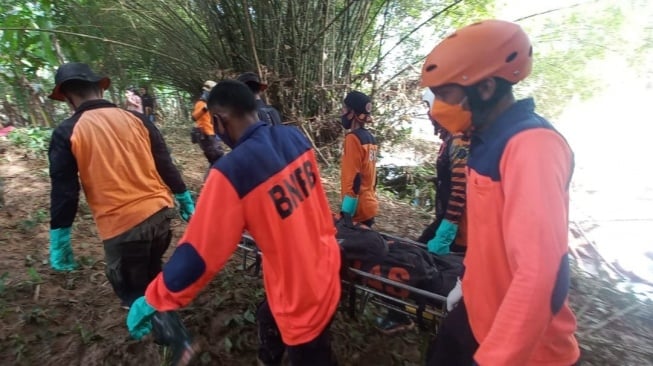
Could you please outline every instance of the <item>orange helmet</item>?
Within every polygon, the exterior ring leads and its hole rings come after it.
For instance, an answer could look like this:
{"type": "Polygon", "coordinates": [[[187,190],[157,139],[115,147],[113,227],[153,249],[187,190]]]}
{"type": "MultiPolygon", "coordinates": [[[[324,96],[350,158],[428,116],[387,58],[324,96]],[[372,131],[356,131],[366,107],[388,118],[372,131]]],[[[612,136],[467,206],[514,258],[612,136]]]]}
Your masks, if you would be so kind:
{"type": "Polygon", "coordinates": [[[471,86],[486,78],[493,77],[502,78],[512,83],[516,83],[524,79],[530,74],[532,67],[532,46],[527,35],[520,26],[512,22],[497,20],[486,20],[466,26],[450,35],[439,43],[428,55],[422,69],[421,86],[426,87],[437,87],[449,84],[456,84],[464,86],[471,86]]]}

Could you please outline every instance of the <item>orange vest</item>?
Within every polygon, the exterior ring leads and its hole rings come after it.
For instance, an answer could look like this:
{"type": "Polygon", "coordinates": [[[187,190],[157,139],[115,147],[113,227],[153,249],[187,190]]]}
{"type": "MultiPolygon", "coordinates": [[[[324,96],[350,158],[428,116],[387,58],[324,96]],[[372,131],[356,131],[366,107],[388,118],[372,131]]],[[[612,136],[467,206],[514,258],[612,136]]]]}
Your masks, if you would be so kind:
{"type": "Polygon", "coordinates": [[[346,195],[358,198],[358,205],[353,220],[361,222],[374,218],[378,213],[378,202],[375,191],[376,181],[376,165],[378,154],[378,147],[374,138],[365,128],[358,128],[349,133],[345,136],[344,149],[341,165],[341,199],[346,195]]]}

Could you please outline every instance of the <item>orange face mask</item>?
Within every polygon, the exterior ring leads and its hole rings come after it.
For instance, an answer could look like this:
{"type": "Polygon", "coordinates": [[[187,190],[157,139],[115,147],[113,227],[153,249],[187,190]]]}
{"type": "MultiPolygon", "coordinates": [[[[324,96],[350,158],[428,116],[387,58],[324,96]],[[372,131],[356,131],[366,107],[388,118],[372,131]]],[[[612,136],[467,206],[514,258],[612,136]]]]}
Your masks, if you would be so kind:
{"type": "Polygon", "coordinates": [[[453,134],[463,132],[470,128],[472,121],[472,112],[466,110],[462,107],[462,103],[452,105],[436,99],[434,102],[430,112],[431,117],[435,119],[443,128],[453,134]]]}

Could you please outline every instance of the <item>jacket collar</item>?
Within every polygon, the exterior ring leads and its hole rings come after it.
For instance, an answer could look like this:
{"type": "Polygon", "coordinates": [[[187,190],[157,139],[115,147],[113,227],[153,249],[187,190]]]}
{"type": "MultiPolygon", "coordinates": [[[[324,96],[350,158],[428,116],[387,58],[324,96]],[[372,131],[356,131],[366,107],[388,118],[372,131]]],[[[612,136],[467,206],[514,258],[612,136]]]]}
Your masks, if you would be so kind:
{"type": "Polygon", "coordinates": [[[260,128],[268,125],[264,122],[260,121],[252,125],[247,128],[243,134],[238,140],[234,146],[234,148],[242,143],[248,139],[260,128]]]}
{"type": "Polygon", "coordinates": [[[78,115],[86,111],[99,108],[114,107],[116,107],[116,105],[106,100],[102,99],[98,99],[94,100],[90,100],[83,103],[78,107],[73,115],[73,117],[78,115]]]}
{"type": "Polygon", "coordinates": [[[509,126],[517,122],[528,118],[534,114],[535,106],[534,100],[531,98],[527,98],[518,101],[505,111],[493,122],[488,127],[478,131],[474,131],[472,136],[483,142],[490,141],[496,138],[509,126]]]}

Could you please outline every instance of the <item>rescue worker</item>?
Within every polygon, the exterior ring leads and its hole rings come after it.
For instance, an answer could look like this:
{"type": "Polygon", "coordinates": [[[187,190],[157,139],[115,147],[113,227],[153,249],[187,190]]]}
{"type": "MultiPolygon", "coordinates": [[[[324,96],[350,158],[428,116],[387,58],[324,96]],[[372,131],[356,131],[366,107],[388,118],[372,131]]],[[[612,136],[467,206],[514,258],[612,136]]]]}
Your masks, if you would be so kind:
{"type": "Polygon", "coordinates": [[[210,91],[216,84],[214,81],[208,80],[203,84],[200,97],[195,104],[192,118],[196,123],[196,129],[199,133],[198,143],[209,163],[209,165],[213,165],[216,161],[224,155],[224,151],[220,145],[220,142],[215,133],[211,116],[206,103],[210,91]]]}
{"type": "Polygon", "coordinates": [[[148,118],[149,121],[153,123],[155,122],[155,101],[154,97],[150,95],[147,86],[141,86],[140,92],[142,103],[144,109],[144,113],[148,118]]]}
{"type": "MultiPolygon", "coordinates": [[[[435,133],[442,141],[436,163],[436,172],[435,221],[424,230],[418,241],[427,245],[429,251],[438,255],[443,255],[452,252],[464,252],[466,248],[465,202],[466,186],[466,167],[469,150],[469,137],[467,133],[461,133],[451,134],[443,128],[427,113],[435,129],[435,133]]],[[[430,108],[434,101],[434,94],[427,88],[424,95],[424,100],[430,108]]]]}
{"type": "Polygon", "coordinates": [[[282,120],[280,114],[275,108],[269,105],[261,98],[261,94],[267,89],[268,85],[261,82],[260,77],[255,73],[249,71],[238,76],[237,80],[246,84],[255,95],[258,115],[259,120],[265,122],[270,125],[282,125],[282,120]]]}
{"type": "Polygon", "coordinates": [[[140,338],[149,332],[151,315],[158,311],[168,311],[187,306],[201,290],[224,266],[236,248],[245,229],[252,235],[262,253],[262,268],[267,299],[259,306],[257,313],[260,343],[258,353],[259,361],[266,365],[279,365],[286,349],[292,365],[335,365],[330,344],[329,327],[339,302],[340,292],[340,250],[335,238],[335,229],[314,153],[309,142],[296,128],[284,126],[268,126],[258,120],[255,97],[246,84],[233,80],[225,80],[217,84],[210,93],[208,104],[218,135],[233,150],[212,167],[197,204],[197,210],[173,254],[161,273],[148,287],[145,296],[137,300],[128,315],[127,325],[133,337],[140,338]]]}
{"type": "Polygon", "coordinates": [[[341,212],[351,215],[354,221],[359,222],[371,227],[378,212],[378,203],[375,190],[376,186],[376,165],[378,153],[378,148],[375,137],[364,126],[372,122],[371,111],[372,106],[370,98],[362,92],[352,91],[346,95],[343,104],[341,119],[342,126],[349,131],[345,136],[343,156],[341,162],[341,195],[342,201],[341,212]]]}
{"type": "Polygon", "coordinates": [[[519,25],[501,20],[487,20],[464,27],[440,42],[431,52],[423,65],[421,83],[432,90],[436,98],[431,108],[431,116],[450,133],[460,133],[473,127],[468,162],[467,193],[468,245],[462,282],[462,299],[443,321],[439,335],[427,358],[427,365],[470,365],[474,362],[480,366],[525,365],[573,365],[579,360],[579,347],[574,335],[576,320],[567,302],[569,285],[568,230],[569,186],[573,170],[573,154],[565,139],[542,117],[535,113],[533,99],[515,100],[511,87],[531,73],[533,49],[529,38],[519,25]]]}
{"type": "Polygon", "coordinates": [[[59,101],[65,101],[74,109],[74,114],[57,126],[53,133],[49,148],[49,170],[51,182],[50,265],[55,271],[69,271],[77,268],[71,244],[71,227],[77,212],[80,189],[80,181],[104,246],[107,277],[124,308],[129,308],[135,299],[143,295],[148,284],[161,270],[161,260],[172,239],[170,223],[175,214],[173,196],[179,202],[182,219],[188,221],[194,210],[194,204],[180,174],[172,161],[165,142],[157,128],[142,115],[124,110],[101,98],[110,84],[110,79],[96,75],[87,64],[79,63],[68,63],[60,66],[55,75],[55,86],[49,98],[59,101]]]}

